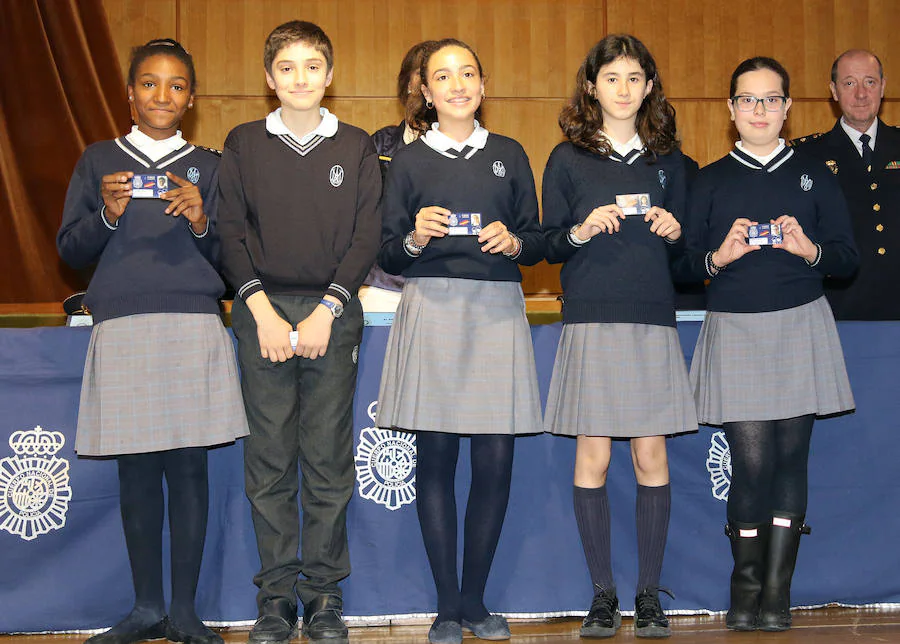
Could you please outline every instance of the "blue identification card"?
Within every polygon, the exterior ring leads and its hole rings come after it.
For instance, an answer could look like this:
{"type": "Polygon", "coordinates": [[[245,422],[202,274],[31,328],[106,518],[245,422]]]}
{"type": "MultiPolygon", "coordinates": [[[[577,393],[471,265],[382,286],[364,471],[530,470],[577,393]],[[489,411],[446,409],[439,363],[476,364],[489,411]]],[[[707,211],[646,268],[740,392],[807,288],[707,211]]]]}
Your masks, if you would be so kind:
{"type": "Polygon", "coordinates": [[[481,218],[481,213],[467,213],[461,212],[459,213],[452,213],[449,215],[448,230],[448,236],[475,236],[479,235],[482,229],[481,218]]]}
{"type": "Polygon", "coordinates": [[[156,174],[135,174],[132,179],[132,198],[160,198],[169,190],[168,183],[168,177],[164,174],[160,175],[156,174]]]}
{"type": "Polygon", "coordinates": [[[768,245],[783,244],[783,239],[781,229],[781,225],[775,224],[759,224],[748,227],[748,245],[768,245]]]}

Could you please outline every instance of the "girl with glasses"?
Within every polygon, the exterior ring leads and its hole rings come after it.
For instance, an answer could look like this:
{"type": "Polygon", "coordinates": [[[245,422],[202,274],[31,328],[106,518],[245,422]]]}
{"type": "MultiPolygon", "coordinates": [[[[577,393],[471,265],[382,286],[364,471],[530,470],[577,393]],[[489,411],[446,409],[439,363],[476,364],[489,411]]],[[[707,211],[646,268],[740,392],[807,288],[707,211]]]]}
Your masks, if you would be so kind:
{"type": "Polygon", "coordinates": [[[710,279],[707,294],[708,310],[694,353],[690,373],[700,423],[723,427],[731,450],[732,477],[726,524],[734,560],[727,625],[728,629],[780,631],[790,627],[790,586],[807,508],[807,463],[814,418],[855,408],[832,311],[823,295],[822,281],[825,275],[850,276],[858,264],[846,202],[834,177],[820,162],[786,145],[780,135],[791,104],[788,72],[772,58],[757,57],[743,61],[732,74],[728,108],[740,138],[728,155],[701,170],[692,187],[687,228],[687,251],[678,271],[696,280],[710,279]]]}

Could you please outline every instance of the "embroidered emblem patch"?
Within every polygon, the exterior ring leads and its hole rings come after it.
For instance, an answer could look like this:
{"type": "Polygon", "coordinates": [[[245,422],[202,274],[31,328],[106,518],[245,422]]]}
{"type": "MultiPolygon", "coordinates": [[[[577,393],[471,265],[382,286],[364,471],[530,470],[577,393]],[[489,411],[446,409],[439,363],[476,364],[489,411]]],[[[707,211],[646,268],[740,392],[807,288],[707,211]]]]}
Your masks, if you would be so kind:
{"type": "Polygon", "coordinates": [[[800,179],[800,186],[803,191],[810,191],[813,186],[813,181],[807,174],[803,174],[800,179]]]}
{"type": "Polygon", "coordinates": [[[666,188],[667,178],[666,174],[664,170],[660,169],[658,172],[658,176],[659,182],[662,188],[666,188]]]}
{"type": "Polygon", "coordinates": [[[344,171],[341,165],[336,164],[330,169],[329,176],[329,181],[333,187],[338,187],[342,184],[344,177],[344,171]]]}
{"type": "Polygon", "coordinates": [[[197,184],[200,178],[200,172],[198,168],[193,166],[188,169],[186,177],[192,184],[197,184]]]}
{"type": "Polygon", "coordinates": [[[727,501],[729,493],[731,480],[731,461],[730,448],[723,431],[718,431],[712,434],[706,465],[707,470],[710,476],[712,496],[719,500],[727,501]]]}
{"type": "MultiPolygon", "coordinates": [[[[392,511],[412,502],[416,496],[415,486],[417,454],[415,434],[374,427],[362,428],[359,434],[359,441],[355,455],[355,465],[359,496],[382,505],[392,511]]],[[[373,401],[366,411],[374,426],[376,417],[377,401],[373,401]]]]}
{"type": "Polygon", "coordinates": [[[65,527],[68,504],[72,497],[68,460],[54,456],[65,445],[65,435],[61,432],[43,430],[39,425],[32,430],[13,432],[8,442],[16,456],[0,459],[0,529],[27,541],[35,540],[40,535],[65,527]]]}
{"type": "Polygon", "coordinates": [[[505,165],[500,161],[498,160],[493,162],[492,166],[492,170],[495,175],[500,178],[505,177],[506,173],[505,165]]]}

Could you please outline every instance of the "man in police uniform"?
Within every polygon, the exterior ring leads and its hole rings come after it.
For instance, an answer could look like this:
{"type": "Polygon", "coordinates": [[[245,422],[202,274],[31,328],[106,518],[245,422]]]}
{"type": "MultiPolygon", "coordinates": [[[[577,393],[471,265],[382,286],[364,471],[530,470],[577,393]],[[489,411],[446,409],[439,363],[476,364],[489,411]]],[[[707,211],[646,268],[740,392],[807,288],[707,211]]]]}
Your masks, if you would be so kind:
{"type": "Polygon", "coordinates": [[[877,117],[885,87],[882,63],[873,53],[863,50],[849,50],[838,57],[832,66],[830,89],[843,114],[831,131],[795,140],[806,151],[821,159],[836,176],[847,199],[852,217],[854,233],[861,260],[859,271],[855,277],[847,280],[826,280],[826,292],[837,319],[870,320],[900,320],[900,128],[887,125],[877,117]]]}

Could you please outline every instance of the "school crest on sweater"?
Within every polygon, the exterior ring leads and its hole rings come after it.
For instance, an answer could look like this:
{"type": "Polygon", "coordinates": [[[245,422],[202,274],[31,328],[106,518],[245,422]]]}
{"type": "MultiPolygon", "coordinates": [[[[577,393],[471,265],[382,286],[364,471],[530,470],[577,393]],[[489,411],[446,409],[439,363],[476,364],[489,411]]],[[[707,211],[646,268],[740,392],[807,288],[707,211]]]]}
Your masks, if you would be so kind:
{"type": "Polygon", "coordinates": [[[38,425],[33,430],[13,432],[8,442],[15,456],[0,459],[0,528],[27,541],[31,541],[41,535],[65,526],[69,501],[72,497],[68,460],[54,456],[65,445],[65,437],[61,432],[44,430],[38,425]]]}
{"type": "MultiPolygon", "coordinates": [[[[355,457],[355,466],[360,497],[384,506],[392,511],[412,502],[416,498],[415,485],[416,451],[415,434],[374,427],[361,429],[355,457]]],[[[378,401],[372,401],[366,411],[374,426],[378,401]]]]}

